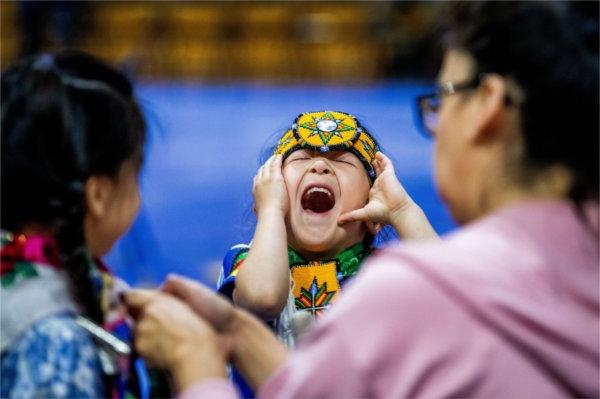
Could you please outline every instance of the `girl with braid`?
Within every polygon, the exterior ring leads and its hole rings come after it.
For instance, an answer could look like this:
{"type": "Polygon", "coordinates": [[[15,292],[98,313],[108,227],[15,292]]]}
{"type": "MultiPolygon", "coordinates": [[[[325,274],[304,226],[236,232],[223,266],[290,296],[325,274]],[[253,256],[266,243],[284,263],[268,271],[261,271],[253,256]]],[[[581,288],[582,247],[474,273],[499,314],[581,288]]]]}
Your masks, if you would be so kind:
{"type": "Polygon", "coordinates": [[[118,297],[125,284],[112,275],[99,259],[132,224],[140,203],[138,176],[142,161],[146,127],[130,83],[126,77],[93,57],[77,52],[57,52],[26,59],[3,73],[1,83],[1,166],[2,170],[1,211],[2,246],[1,253],[1,398],[53,397],[58,398],[89,397],[120,397],[144,393],[134,388],[133,380],[142,378],[128,370],[144,370],[140,363],[129,362],[128,328],[118,297]]]}

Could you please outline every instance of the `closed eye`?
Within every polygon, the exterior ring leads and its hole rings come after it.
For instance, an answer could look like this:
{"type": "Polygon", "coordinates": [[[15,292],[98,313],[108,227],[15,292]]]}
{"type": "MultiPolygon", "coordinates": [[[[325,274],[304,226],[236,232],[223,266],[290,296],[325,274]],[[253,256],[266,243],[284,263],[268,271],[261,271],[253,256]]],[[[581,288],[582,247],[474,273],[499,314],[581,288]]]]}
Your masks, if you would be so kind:
{"type": "Polygon", "coordinates": [[[353,163],[349,161],[347,161],[340,159],[334,159],[333,161],[335,162],[342,163],[350,165],[354,167],[355,167],[357,166],[353,163]]]}

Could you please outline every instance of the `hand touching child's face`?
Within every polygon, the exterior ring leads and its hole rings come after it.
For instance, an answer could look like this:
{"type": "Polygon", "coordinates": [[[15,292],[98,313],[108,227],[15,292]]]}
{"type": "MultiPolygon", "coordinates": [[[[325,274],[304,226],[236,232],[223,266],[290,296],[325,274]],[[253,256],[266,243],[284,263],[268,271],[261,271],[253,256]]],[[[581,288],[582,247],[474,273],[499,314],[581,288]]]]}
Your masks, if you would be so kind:
{"type": "Polygon", "coordinates": [[[336,151],[324,153],[299,150],[292,153],[283,163],[283,173],[289,197],[290,205],[286,220],[289,244],[295,249],[308,258],[331,258],[346,248],[363,240],[367,230],[363,222],[354,222],[340,227],[337,223],[339,216],[343,213],[363,207],[367,203],[370,188],[369,179],[362,163],[356,156],[347,151],[336,151]]]}

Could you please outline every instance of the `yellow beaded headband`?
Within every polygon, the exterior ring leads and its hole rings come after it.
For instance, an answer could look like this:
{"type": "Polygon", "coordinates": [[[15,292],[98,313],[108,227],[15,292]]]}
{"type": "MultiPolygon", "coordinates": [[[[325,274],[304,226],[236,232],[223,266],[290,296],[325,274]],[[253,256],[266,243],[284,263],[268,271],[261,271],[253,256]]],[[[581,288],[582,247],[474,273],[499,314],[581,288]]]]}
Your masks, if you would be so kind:
{"type": "Polygon", "coordinates": [[[274,154],[282,154],[284,159],[296,150],[303,149],[319,152],[325,152],[341,150],[349,150],[361,160],[372,182],[375,178],[375,170],[373,165],[375,155],[379,148],[376,141],[353,115],[335,111],[321,111],[316,112],[303,113],[297,116],[291,128],[281,138],[275,150],[274,154]]]}

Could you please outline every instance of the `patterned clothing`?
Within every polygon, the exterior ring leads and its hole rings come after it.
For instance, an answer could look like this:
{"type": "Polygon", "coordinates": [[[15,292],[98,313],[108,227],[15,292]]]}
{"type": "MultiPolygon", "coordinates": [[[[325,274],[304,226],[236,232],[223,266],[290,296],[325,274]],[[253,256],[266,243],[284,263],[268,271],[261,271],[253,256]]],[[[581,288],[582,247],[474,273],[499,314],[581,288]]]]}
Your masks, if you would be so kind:
{"type": "MultiPolygon", "coordinates": [[[[292,282],[291,292],[296,310],[308,311],[314,318],[320,317],[322,311],[328,308],[338,297],[341,289],[348,279],[357,273],[362,262],[370,254],[370,249],[364,247],[363,243],[358,243],[340,253],[335,259],[319,261],[308,261],[292,249],[288,247],[288,258],[292,282]]],[[[226,277],[219,282],[218,290],[231,299],[238,270],[244,262],[250,249],[249,245],[235,245],[226,255],[223,262],[223,273],[226,277]]]]}
{"type": "Polygon", "coordinates": [[[2,355],[0,368],[2,376],[0,394],[1,398],[96,398],[105,397],[104,389],[101,379],[102,370],[96,354],[96,348],[88,333],[75,323],[72,314],[66,314],[51,316],[37,322],[2,355]]]}
{"type": "MultiPolygon", "coordinates": [[[[299,317],[309,313],[312,318],[318,318],[339,296],[341,289],[349,279],[357,273],[363,261],[370,253],[370,248],[366,248],[362,243],[357,243],[339,254],[336,258],[322,261],[308,261],[292,249],[288,247],[288,258],[292,283],[290,295],[287,305],[277,319],[269,324],[281,339],[288,347],[293,348],[297,339],[304,331],[300,330],[299,325],[304,329],[308,328],[306,321],[299,321],[299,317]]],[[[231,299],[237,275],[249,252],[250,246],[241,244],[231,248],[224,258],[222,274],[218,284],[218,290],[231,299]]],[[[254,393],[236,370],[232,369],[232,379],[245,398],[254,397],[254,393]]]]}
{"type": "Polygon", "coordinates": [[[88,258],[90,276],[103,314],[104,323],[102,327],[94,325],[91,321],[81,320],[80,309],[71,296],[69,277],[63,271],[55,240],[50,237],[13,237],[11,233],[2,232],[0,310],[1,398],[53,397],[62,398],[87,397],[103,397],[118,398],[149,395],[148,378],[143,364],[130,358],[128,344],[131,331],[127,322],[125,308],[120,304],[119,294],[127,288],[125,283],[112,275],[100,260],[88,258]],[[105,392],[106,387],[110,387],[110,392],[105,392]]]}

